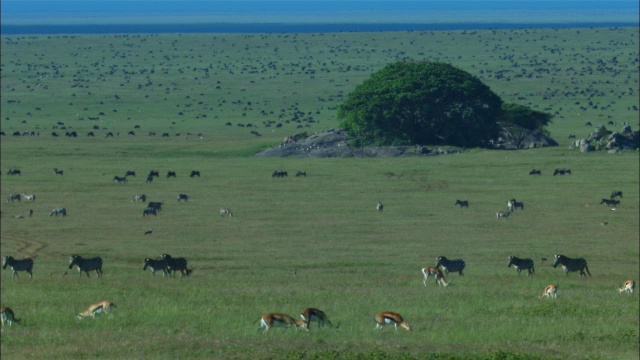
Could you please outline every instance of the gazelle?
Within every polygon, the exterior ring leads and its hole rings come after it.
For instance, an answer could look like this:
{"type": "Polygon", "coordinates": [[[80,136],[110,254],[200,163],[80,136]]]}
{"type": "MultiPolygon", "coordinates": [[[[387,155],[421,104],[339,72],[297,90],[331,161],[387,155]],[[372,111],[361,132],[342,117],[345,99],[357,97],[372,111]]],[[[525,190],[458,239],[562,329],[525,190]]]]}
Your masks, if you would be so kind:
{"type": "Polygon", "coordinates": [[[304,329],[308,331],[303,320],[295,320],[290,316],[285,314],[279,313],[265,313],[255,322],[260,321],[260,326],[255,330],[258,331],[264,329],[265,334],[273,327],[286,327],[295,326],[296,329],[304,329]]]}
{"type": "Polygon", "coordinates": [[[635,289],[635,281],[631,279],[629,280],[627,280],[619,290],[620,293],[624,292],[628,293],[633,294],[635,289]]]}
{"type": "Polygon", "coordinates": [[[0,310],[0,315],[2,323],[3,327],[7,322],[11,327],[13,322],[18,322],[21,320],[16,318],[14,313],[12,309],[8,307],[1,307],[0,310]]]}
{"type": "Polygon", "coordinates": [[[400,314],[393,312],[381,312],[375,315],[374,321],[376,322],[376,329],[380,330],[387,324],[393,324],[397,332],[398,326],[407,329],[405,330],[412,331],[412,325],[406,322],[400,314]]]}
{"type": "Polygon", "coordinates": [[[553,284],[549,284],[544,290],[540,298],[549,297],[557,298],[557,286],[553,284]]]}
{"type": "Polygon", "coordinates": [[[424,276],[424,278],[423,282],[426,287],[427,285],[427,281],[430,276],[434,276],[436,280],[436,284],[439,285],[446,287],[448,286],[448,283],[444,275],[440,269],[436,267],[426,267],[421,269],[422,272],[424,276]]]}
{"type": "Polygon", "coordinates": [[[83,312],[77,314],[77,318],[80,319],[90,316],[94,319],[96,315],[102,313],[108,314],[111,318],[113,309],[117,306],[108,300],[103,300],[89,306],[89,308],[83,312]]]}
{"type": "Polygon", "coordinates": [[[332,327],[333,325],[324,312],[318,309],[314,308],[306,308],[301,311],[300,316],[304,323],[305,328],[309,330],[310,322],[314,320],[318,322],[318,327],[323,327],[325,323],[332,327]]]}

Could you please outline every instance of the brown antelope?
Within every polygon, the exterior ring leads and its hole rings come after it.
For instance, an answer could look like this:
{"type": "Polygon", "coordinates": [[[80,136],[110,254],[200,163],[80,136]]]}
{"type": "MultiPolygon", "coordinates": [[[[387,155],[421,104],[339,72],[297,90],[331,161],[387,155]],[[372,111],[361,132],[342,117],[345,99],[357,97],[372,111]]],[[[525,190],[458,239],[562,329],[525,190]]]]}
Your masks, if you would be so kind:
{"type": "Polygon", "coordinates": [[[376,329],[380,330],[387,324],[393,324],[397,332],[398,326],[407,329],[405,330],[412,331],[412,325],[406,322],[400,314],[393,312],[381,312],[375,315],[374,321],[376,322],[376,329]]]}
{"type": "Polygon", "coordinates": [[[314,320],[318,322],[318,327],[323,327],[325,323],[329,326],[333,328],[333,325],[324,312],[318,309],[314,308],[306,308],[301,311],[300,316],[304,323],[306,329],[309,329],[310,322],[314,320]]]}
{"type": "Polygon", "coordinates": [[[265,335],[269,331],[271,327],[286,327],[295,326],[296,329],[303,329],[308,330],[305,326],[305,322],[302,320],[295,320],[290,316],[285,314],[279,313],[265,313],[255,322],[260,321],[260,326],[255,330],[258,331],[264,329],[265,335]]]}
{"type": "Polygon", "coordinates": [[[0,310],[0,315],[2,323],[3,327],[7,322],[11,327],[13,322],[18,322],[21,320],[16,318],[14,313],[12,309],[8,307],[1,307],[0,310]]]}
{"type": "Polygon", "coordinates": [[[103,313],[108,314],[111,318],[113,310],[116,306],[111,301],[107,300],[103,300],[89,306],[89,308],[83,312],[77,314],[77,318],[80,319],[90,316],[94,319],[97,314],[103,313]]]}
{"type": "Polygon", "coordinates": [[[544,290],[540,298],[549,297],[557,298],[557,286],[553,284],[549,284],[544,290]]]}
{"type": "Polygon", "coordinates": [[[430,276],[434,276],[436,280],[436,284],[439,285],[446,287],[448,286],[448,283],[444,275],[440,269],[435,267],[426,267],[421,269],[422,272],[424,276],[423,284],[426,286],[427,281],[430,276]]]}
{"type": "Polygon", "coordinates": [[[635,281],[631,279],[629,280],[627,280],[619,290],[620,293],[624,292],[628,293],[633,294],[635,289],[635,281]]]}
{"type": "Polygon", "coordinates": [[[232,213],[231,209],[225,208],[221,208],[220,210],[220,214],[222,217],[226,215],[228,215],[230,217],[234,216],[232,214],[232,213]]]}

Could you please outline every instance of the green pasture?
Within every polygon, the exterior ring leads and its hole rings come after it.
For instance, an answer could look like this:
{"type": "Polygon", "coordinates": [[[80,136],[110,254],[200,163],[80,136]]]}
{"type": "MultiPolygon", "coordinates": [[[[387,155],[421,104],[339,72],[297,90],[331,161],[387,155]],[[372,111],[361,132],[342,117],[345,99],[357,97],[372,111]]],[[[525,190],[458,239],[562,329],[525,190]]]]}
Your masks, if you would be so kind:
{"type": "Polygon", "coordinates": [[[624,121],[638,129],[638,29],[538,29],[502,31],[231,35],[70,36],[2,37],[1,170],[1,253],[19,258],[36,255],[33,280],[21,272],[16,280],[9,269],[1,271],[1,301],[23,321],[1,331],[2,359],[94,358],[377,359],[404,358],[476,359],[582,358],[638,359],[639,296],[617,293],[625,279],[639,280],[639,152],[582,154],[569,147],[568,134],[586,137],[598,123],[618,131],[624,121]],[[405,59],[445,60],[483,79],[502,99],[557,114],[549,130],[559,147],[517,151],[466,150],[462,155],[383,159],[256,158],[251,155],[295,133],[337,128],[336,107],[356,85],[390,62],[405,59]],[[295,317],[307,306],[323,309],[338,329],[312,327],[309,332],[275,328],[266,335],[255,331],[260,314],[279,311],[295,317]],[[164,279],[142,271],[144,257],[158,257],[163,253],[185,257],[194,271],[189,278],[164,279]],[[448,274],[449,288],[422,284],[421,267],[434,265],[439,255],[466,260],[465,275],[448,274]],[[87,277],[67,268],[70,254],[103,257],[104,277],[87,277]],[[396,311],[414,326],[414,331],[374,330],[373,316],[380,311],[396,311]],[[586,258],[592,275],[585,279],[552,267],[554,254],[586,258]],[[113,318],[77,321],[74,314],[105,298],[117,304],[113,318]],[[508,255],[533,258],[537,273],[530,278],[506,267],[508,255]],[[135,194],[166,203],[157,217],[142,217],[145,204],[130,202],[135,194]],[[494,216],[513,197],[526,205],[500,221],[494,216]],[[614,190],[624,191],[622,203],[614,209],[599,203],[614,190]],[[11,193],[36,193],[36,202],[6,202],[11,193]],[[557,300],[538,299],[546,284],[559,285],[557,300]],[[111,180],[129,170],[137,171],[126,185],[111,180]],[[57,206],[67,208],[67,218],[48,216],[57,206]],[[144,182],[149,170],[158,170],[161,176],[149,184],[144,182]],[[571,168],[572,175],[552,176],[554,168],[571,168]],[[288,170],[289,178],[272,178],[273,170],[288,170]],[[219,216],[220,207],[233,209],[233,218],[219,216]],[[456,199],[469,200],[469,208],[454,207],[456,199]],[[7,176],[9,168],[22,170],[22,176],[7,176]],[[16,132],[37,132],[40,136],[12,136],[16,132]],[[187,203],[176,200],[181,192],[191,197],[187,203]],[[189,178],[191,170],[200,170],[201,178],[189,178]],[[78,131],[77,139],[64,136],[66,131],[78,131]],[[542,170],[542,176],[528,176],[533,168],[542,170]],[[377,200],[385,205],[383,213],[375,211],[377,200]],[[307,177],[293,177],[297,170],[306,171],[307,177]],[[55,176],[53,167],[64,170],[64,176],[55,176]],[[169,170],[177,172],[177,178],[165,178],[169,170]]]}

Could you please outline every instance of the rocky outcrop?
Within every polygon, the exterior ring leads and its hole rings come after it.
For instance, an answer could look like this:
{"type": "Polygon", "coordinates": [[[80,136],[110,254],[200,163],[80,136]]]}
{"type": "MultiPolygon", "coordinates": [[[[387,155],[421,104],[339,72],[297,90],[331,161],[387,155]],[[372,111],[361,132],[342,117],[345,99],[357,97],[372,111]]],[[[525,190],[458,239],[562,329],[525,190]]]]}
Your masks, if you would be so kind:
{"type": "Polygon", "coordinates": [[[631,126],[625,123],[620,132],[608,131],[604,125],[598,125],[594,132],[590,133],[586,138],[578,139],[571,144],[571,148],[577,148],[581,152],[586,152],[604,150],[608,151],[610,153],[614,153],[625,150],[637,150],[640,146],[640,133],[637,131],[632,131],[631,126]]]}

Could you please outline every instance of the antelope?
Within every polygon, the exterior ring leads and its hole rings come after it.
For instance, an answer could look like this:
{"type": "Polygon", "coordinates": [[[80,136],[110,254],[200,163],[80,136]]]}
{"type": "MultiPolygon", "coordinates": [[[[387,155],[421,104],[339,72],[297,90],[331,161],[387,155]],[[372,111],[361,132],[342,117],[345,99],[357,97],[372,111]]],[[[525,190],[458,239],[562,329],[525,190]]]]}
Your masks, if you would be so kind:
{"type": "Polygon", "coordinates": [[[301,311],[300,316],[304,323],[306,329],[309,329],[310,322],[314,320],[318,322],[319,327],[323,327],[326,322],[331,328],[333,325],[324,312],[318,309],[314,308],[306,308],[301,311]]]}
{"type": "Polygon", "coordinates": [[[635,281],[630,279],[625,282],[622,287],[618,289],[620,293],[625,292],[631,294],[635,293],[634,292],[635,286],[635,281]]]}
{"type": "Polygon", "coordinates": [[[557,298],[557,286],[553,284],[549,284],[544,290],[540,298],[549,297],[557,298]]]}
{"type": "Polygon", "coordinates": [[[308,332],[308,328],[305,326],[305,322],[302,320],[295,320],[290,316],[285,314],[279,313],[265,313],[253,323],[260,321],[260,326],[255,330],[258,331],[265,328],[264,334],[268,333],[271,327],[286,327],[295,326],[296,329],[304,329],[308,332]]]}
{"type": "Polygon", "coordinates": [[[117,306],[108,300],[103,300],[89,306],[89,308],[83,312],[77,314],[77,319],[82,319],[85,317],[91,316],[94,320],[96,315],[102,313],[108,314],[111,318],[113,309],[117,306]]]}
{"type": "Polygon", "coordinates": [[[8,307],[1,307],[0,310],[0,317],[2,322],[2,326],[4,326],[7,322],[11,327],[13,322],[18,322],[21,320],[16,318],[14,313],[12,309],[8,307]]]}
{"type": "Polygon", "coordinates": [[[406,322],[400,314],[393,312],[381,312],[375,315],[374,321],[376,322],[376,329],[380,330],[387,324],[394,324],[396,332],[398,329],[398,325],[407,330],[410,331],[412,330],[412,325],[406,322]]]}
{"type": "Polygon", "coordinates": [[[439,285],[446,287],[449,285],[444,275],[440,269],[436,267],[426,267],[421,269],[422,272],[424,276],[423,284],[426,286],[427,281],[430,276],[434,276],[436,280],[436,284],[439,285]]]}
{"type": "Polygon", "coordinates": [[[227,216],[232,217],[232,213],[231,209],[225,208],[221,208],[220,211],[220,215],[222,216],[229,215],[227,216]]]}

